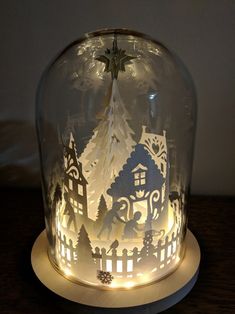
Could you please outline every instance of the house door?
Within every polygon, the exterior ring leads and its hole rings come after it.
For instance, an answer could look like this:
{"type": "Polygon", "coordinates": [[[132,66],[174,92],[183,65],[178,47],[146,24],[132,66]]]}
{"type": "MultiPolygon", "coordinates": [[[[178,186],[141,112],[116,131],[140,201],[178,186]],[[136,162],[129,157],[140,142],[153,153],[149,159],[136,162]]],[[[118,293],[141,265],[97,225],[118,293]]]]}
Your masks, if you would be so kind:
{"type": "Polygon", "coordinates": [[[139,211],[141,213],[141,217],[139,221],[137,221],[139,222],[137,223],[144,224],[147,218],[148,210],[148,206],[147,199],[144,199],[146,200],[138,201],[134,202],[133,205],[133,216],[135,212],[139,211]]]}

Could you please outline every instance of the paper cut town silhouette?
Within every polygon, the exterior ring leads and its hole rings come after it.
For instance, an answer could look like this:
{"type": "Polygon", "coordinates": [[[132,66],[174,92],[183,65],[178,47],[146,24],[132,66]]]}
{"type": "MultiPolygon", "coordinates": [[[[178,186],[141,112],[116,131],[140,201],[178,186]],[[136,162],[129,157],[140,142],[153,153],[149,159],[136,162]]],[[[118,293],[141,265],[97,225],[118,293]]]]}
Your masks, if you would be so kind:
{"type": "Polygon", "coordinates": [[[64,177],[62,187],[58,183],[54,188],[51,199],[56,225],[52,230],[53,235],[49,236],[55,248],[55,260],[63,270],[71,275],[74,279],[95,285],[124,286],[127,279],[132,281],[134,285],[145,283],[146,274],[150,273],[155,280],[160,278],[176,265],[180,254],[179,250],[181,238],[181,208],[179,195],[172,201],[168,198],[169,188],[169,166],[167,160],[167,150],[165,133],[161,135],[149,134],[143,126],[141,139],[135,146],[126,162],[107,190],[107,194],[112,200],[112,206],[108,206],[103,193],[99,197],[99,202],[95,215],[95,219],[90,218],[89,207],[87,188],[88,182],[83,172],[82,164],[79,160],[75,140],[71,132],[68,144],[64,148],[64,177]]]}

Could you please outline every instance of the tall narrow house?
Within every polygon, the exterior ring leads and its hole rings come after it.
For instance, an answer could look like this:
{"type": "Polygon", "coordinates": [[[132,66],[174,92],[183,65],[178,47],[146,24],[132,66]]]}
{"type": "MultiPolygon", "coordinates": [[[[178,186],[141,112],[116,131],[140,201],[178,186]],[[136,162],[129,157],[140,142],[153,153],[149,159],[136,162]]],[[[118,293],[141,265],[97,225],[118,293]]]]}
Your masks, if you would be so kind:
{"type": "Polygon", "coordinates": [[[78,161],[76,145],[72,134],[70,132],[69,145],[64,148],[64,170],[65,174],[64,178],[65,192],[64,196],[66,200],[66,204],[65,213],[69,216],[67,225],[68,229],[74,229],[76,232],[81,222],[87,219],[87,182],[82,172],[82,164],[78,161]]]}

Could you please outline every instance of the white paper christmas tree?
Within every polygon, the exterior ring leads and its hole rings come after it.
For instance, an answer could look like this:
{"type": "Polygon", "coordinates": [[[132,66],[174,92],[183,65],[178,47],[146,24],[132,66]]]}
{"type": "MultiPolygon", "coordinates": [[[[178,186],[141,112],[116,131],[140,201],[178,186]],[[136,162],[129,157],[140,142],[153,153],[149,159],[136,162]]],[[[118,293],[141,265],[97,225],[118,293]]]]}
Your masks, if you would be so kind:
{"type": "MultiPolygon", "coordinates": [[[[136,144],[132,137],[134,133],[127,122],[130,118],[128,112],[121,97],[116,79],[114,79],[111,86],[112,90],[108,106],[106,108],[99,124],[94,130],[93,136],[86,147],[80,158],[88,184],[88,192],[89,214],[90,218],[95,219],[96,213],[94,209],[98,206],[97,201],[103,193],[105,198],[108,198],[106,192],[122,168],[130,154],[135,144],[136,144]]],[[[106,199],[108,204],[110,200],[106,199]]]]}

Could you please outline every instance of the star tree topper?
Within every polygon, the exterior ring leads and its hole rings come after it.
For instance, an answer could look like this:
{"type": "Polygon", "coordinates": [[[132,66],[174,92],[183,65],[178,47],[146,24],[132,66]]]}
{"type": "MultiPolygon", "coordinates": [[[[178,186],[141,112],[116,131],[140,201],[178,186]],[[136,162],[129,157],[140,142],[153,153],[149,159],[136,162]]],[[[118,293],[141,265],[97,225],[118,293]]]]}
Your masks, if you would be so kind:
{"type": "Polygon", "coordinates": [[[118,36],[114,35],[113,46],[111,50],[107,48],[104,55],[100,55],[95,59],[105,64],[105,68],[104,71],[107,72],[111,72],[111,74],[112,80],[118,78],[118,75],[119,71],[125,71],[125,65],[130,62],[130,60],[134,59],[137,57],[130,56],[125,54],[126,51],[122,49],[119,49],[117,45],[117,37],[118,36]]]}

